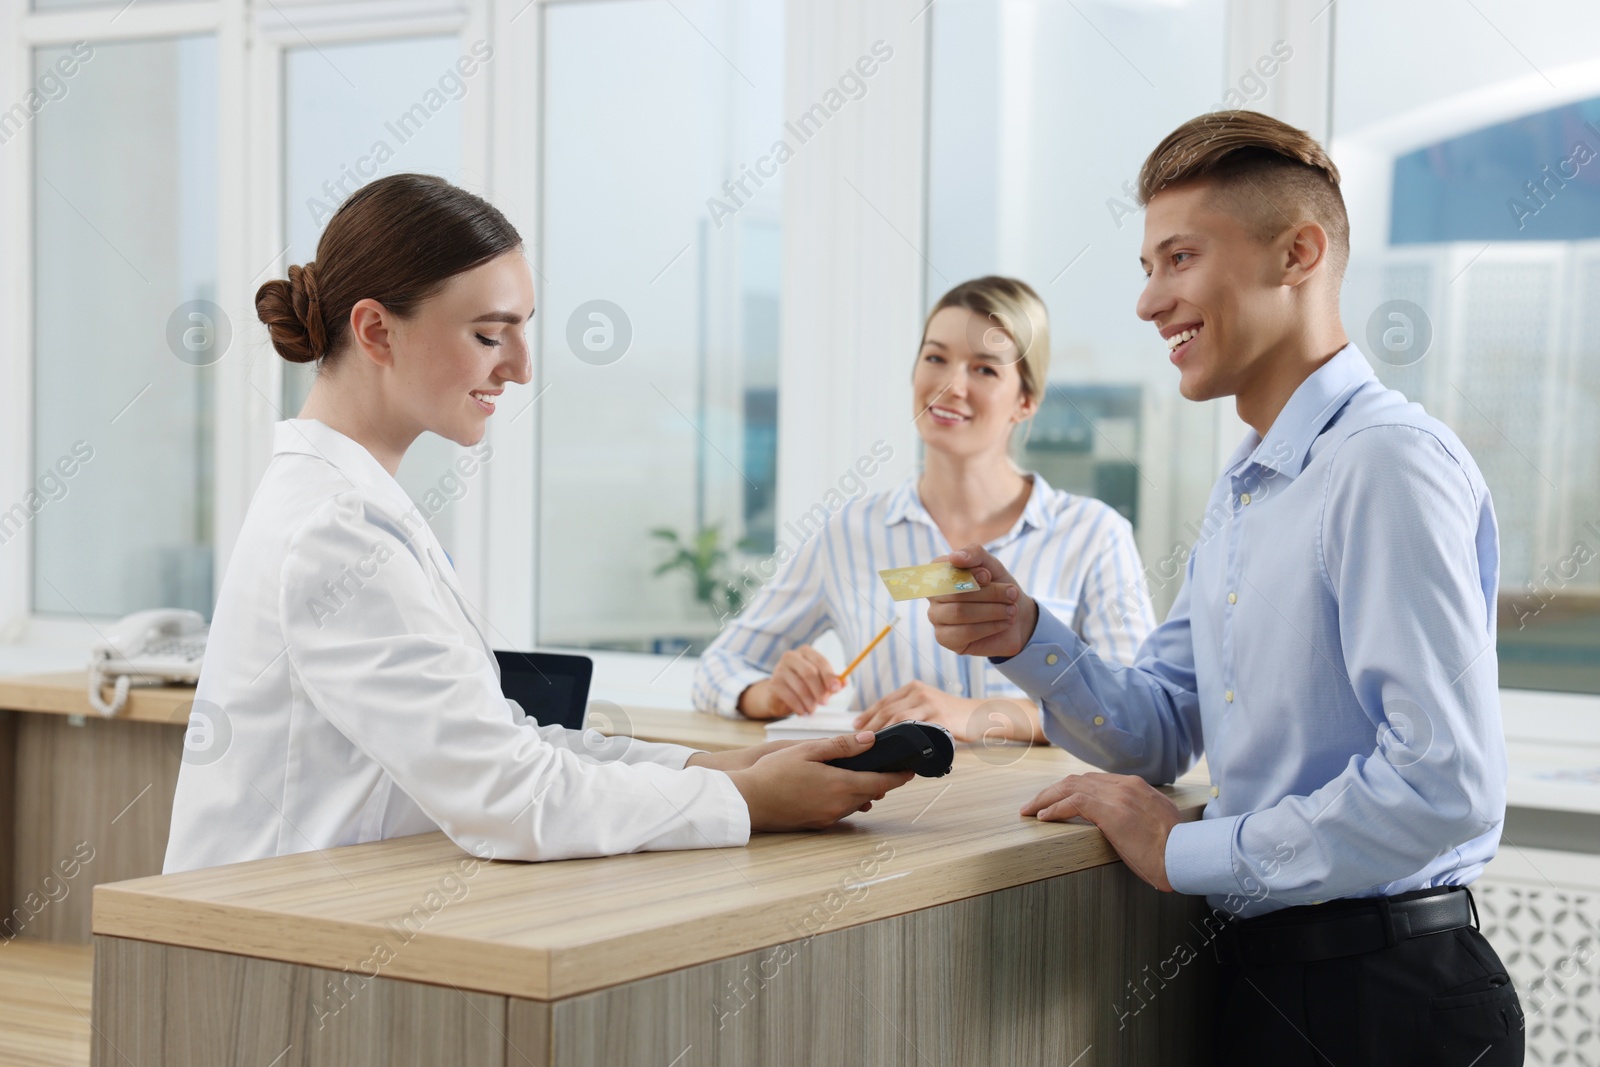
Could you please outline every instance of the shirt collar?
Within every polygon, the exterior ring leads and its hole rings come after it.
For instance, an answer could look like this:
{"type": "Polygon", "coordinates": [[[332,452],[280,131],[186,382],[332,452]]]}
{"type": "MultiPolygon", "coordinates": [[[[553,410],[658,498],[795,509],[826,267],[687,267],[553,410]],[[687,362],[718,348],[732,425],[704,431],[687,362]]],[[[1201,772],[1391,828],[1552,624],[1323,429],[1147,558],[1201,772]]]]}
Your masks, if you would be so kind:
{"type": "Polygon", "coordinates": [[[1232,472],[1247,461],[1293,478],[1303,470],[1312,444],[1357,390],[1377,378],[1363,354],[1352,344],[1348,344],[1300,384],[1262,439],[1251,429],[1230,460],[1226,468],[1232,472]]]}
{"type": "MultiPolygon", "coordinates": [[[[274,424],[274,454],[304,454],[318,457],[333,466],[354,489],[367,491],[380,503],[392,507],[405,535],[404,542],[427,554],[458,602],[464,615],[477,634],[486,651],[493,651],[479,623],[481,614],[459,585],[453,563],[433,532],[423,513],[394,478],[363,445],[319,421],[310,419],[291,419],[274,424]]],[[[498,664],[492,653],[489,658],[498,678],[498,664]]]]}
{"type": "MultiPolygon", "coordinates": [[[[917,488],[922,472],[915,472],[904,481],[890,494],[884,521],[885,526],[893,526],[906,521],[917,521],[937,530],[937,526],[921,501],[917,488]]],[[[1032,479],[1032,488],[1022,514],[1012,529],[995,543],[1006,543],[1027,529],[1046,529],[1049,523],[1048,498],[1053,490],[1038,472],[1025,472],[1024,476],[1032,479]]]]}
{"type": "Polygon", "coordinates": [[[921,503],[917,488],[921,472],[914,472],[891,492],[886,509],[884,522],[885,526],[894,526],[914,518],[931,524],[931,518],[927,514],[921,503]]]}
{"type": "Polygon", "coordinates": [[[274,455],[292,453],[315,456],[329,463],[355,488],[366,490],[405,516],[416,510],[416,506],[398,483],[366,448],[349,437],[314,419],[291,419],[276,423],[274,430],[274,455]]]}

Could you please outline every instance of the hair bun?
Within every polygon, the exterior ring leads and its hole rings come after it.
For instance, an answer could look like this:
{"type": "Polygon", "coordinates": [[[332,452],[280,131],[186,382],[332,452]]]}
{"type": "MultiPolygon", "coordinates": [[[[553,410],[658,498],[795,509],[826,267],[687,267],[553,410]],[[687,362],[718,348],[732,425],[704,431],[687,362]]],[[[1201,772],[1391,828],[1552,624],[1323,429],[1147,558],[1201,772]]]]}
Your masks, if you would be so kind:
{"type": "Polygon", "coordinates": [[[258,317],[268,328],[274,348],[284,359],[297,363],[311,362],[326,354],[326,329],[317,287],[314,261],[301,265],[290,265],[287,280],[277,279],[265,283],[258,289],[255,300],[258,317]]]}

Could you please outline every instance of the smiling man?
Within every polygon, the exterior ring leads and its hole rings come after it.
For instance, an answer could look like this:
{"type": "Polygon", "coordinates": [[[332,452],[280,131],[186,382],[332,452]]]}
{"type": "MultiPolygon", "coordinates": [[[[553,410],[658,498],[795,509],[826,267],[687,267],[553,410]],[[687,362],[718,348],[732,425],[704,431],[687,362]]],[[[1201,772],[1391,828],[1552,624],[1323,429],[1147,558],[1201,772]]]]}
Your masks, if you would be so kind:
{"type": "Polygon", "coordinates": [[[1234,112],[1192,119],[1168,136],[1143,164],[1139,193],[1146,207],[1139,316],[1159,329],[1190,401],[1231,396],[1250,430],[1214,486],[1177,602],[1129,668],[1101,659],[977,545],[951,557],[977,575],[980,591],[932,600],[928,614],[941,644],[960,653],[988,656],[1040,706],[1049,739],[1111,773],[1069,776],[1023,806],[1023,814],[1056,821],[1081,816],[1097,824],[1131,869],[1158,889],[1206,896],[1215,910],[1221,977],[1218,1063],[1496,1066],[1523,1062],[1522,1011],[1500,961],[1478,930],[1467,886],[1495,854],[1504,817],[1506,760],[1498,699],[1494,601],[1498,578],[1498,537],[1488,489],[1470,455],[1450,429],[1381,383],[1340,326],[1338,299],[1350,232],[1336,168],[1308,134],[1256,112],[1234,112]],[[1200,822],[1180,822],[1176,806],[1154,787],[1185,773],[1205,754],[1213,797],[1200,822]]]}

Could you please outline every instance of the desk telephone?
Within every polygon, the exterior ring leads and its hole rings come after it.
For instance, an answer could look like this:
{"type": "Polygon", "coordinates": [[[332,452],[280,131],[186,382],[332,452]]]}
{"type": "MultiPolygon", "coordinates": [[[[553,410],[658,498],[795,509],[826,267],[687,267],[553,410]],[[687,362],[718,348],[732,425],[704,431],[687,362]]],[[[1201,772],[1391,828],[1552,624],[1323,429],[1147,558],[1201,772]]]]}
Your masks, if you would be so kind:
{"type": "Polygon", "coordinates": [[[192,610],[158,609],[133,613],[115,624],[91,650],[88,667],[90,704],[103,716],[114,716],[124,705],[131,685],[153,686],[174,683],[194,684],[198,680],[208,628],[202,615],[192,610]],[[101,690],[105,684],[115,684],[110,702],[103,698],[101,690]]]}

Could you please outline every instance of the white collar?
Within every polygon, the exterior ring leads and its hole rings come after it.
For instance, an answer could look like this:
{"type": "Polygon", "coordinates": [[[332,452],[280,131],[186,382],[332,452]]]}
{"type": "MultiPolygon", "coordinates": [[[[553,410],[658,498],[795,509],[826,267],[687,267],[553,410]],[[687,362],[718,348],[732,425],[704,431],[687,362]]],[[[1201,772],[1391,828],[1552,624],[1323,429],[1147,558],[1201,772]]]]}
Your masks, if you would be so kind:
{"type": "Polygon", "coordinates": [[[296,453],[315,456],[329,463],[355,488],[365,490],[397,510],[399,516],[408,516],[415,511],[418,519],[422,518],[420,511],[396,480],[377,460],[366,447],[316,419],[291,419],[274,424],[274,454],[296,453]]]}

